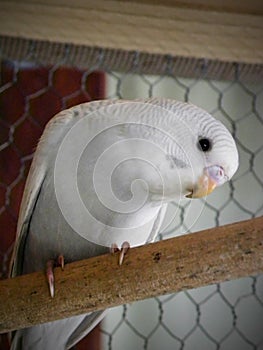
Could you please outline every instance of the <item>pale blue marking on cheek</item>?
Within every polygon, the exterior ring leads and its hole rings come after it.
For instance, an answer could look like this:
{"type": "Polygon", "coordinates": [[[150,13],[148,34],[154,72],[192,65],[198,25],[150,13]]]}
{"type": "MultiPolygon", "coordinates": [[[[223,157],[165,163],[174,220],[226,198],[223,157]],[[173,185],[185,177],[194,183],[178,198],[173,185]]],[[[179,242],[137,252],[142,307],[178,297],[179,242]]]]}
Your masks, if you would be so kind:
{"type": "Polygon", "coordinates": [[[166,155],[166,159],[170,161],[170,168],[172,169],[177,168],[181,169],[186,168],[188,167],[187,163],[186,163],[183,161],[179,159],[172,155],[166,155]]]}

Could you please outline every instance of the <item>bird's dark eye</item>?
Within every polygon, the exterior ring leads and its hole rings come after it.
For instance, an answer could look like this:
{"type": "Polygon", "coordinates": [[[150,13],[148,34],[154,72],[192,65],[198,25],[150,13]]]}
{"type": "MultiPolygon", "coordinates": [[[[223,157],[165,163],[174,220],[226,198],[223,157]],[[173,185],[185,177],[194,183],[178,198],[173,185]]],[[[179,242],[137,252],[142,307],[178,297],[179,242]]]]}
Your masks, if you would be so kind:
{"type": "Polygon", "coordinates": [[[198,143],[198,147],[204,152],[210,151],[212,147],[211,141],[209,139],[205,138],[200,138],[202,139],[199,139],[198,143]]]}

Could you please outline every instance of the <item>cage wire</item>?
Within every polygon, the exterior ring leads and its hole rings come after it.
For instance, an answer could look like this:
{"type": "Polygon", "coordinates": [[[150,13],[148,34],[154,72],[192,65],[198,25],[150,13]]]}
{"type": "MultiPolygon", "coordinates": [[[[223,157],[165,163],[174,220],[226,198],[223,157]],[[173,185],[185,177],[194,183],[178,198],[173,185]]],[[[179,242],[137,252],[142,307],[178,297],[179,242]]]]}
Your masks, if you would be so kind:
{"type": "MultiPolygon", "coordinates": [[[[238,63],[226,63],[188,58],[164,56],[51,43],[0,37],[1,59],[1,84],[0,93],[1,121],[1,144],[0,148],[1,170],[1,203],[0,216],[2,224],[0,254],[1,260],[0,271],[2,278],[6,278],[15,235],[15,228],[24,182],[37,141],[47,121],[57,112],[74,104],[97,98],[141,98],[151,96],[162,96],[193,103],[202,107],[224,123],[232,133],[237,143],[240,156],[240,167],[233,180],[204,200],[170,205],[158,239],[162,239],[263,215],[262,189],[263,183],[263,66],[238,63]]],[[[151,299],[112,309],[101,326],[102,349],[109,350],[128,349],[212,349],[263,349],[263,276],[259,275],[151,299]]],[[[2,336],[0,344],[0,349],[9,349],[2,336]]]]}

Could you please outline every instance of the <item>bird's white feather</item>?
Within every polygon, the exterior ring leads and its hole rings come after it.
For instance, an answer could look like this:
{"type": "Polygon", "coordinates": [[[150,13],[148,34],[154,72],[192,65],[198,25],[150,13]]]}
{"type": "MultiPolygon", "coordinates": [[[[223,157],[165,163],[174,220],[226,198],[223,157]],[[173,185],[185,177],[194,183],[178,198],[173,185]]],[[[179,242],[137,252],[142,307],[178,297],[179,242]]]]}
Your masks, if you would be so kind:
{"type": "MultiPolygon", "coordinates": [[[[165,99],[157,99],[134,101],[99,101],[83,104],[61,112],[48,123],[37,148],[28,177],[21,205],[17,229],[17,239],[12,262],[12,276],[30,272],[45,268],[45,263],[60,254],[64,254],[66,262],[83,259],[104,253],[112,242],[120,245],[124,240],[128,240],[132,246],[152,242],[157,235],[163,220],[168,202],[186,194],[189,187],[194,185],[205,166],[217,165],[224,168],[230,179],[238,167],[238,157],[234,141],[222,124],[216,121],[204,111],[192,105],[165,99]],[[70,172],[75,176],[74,169],[75,164],[79,170],[77,174],[79,195],[91,215],[82,214],[79,206],[74,205],[70,190],[72,186],[70,172]],[[214,149],[204,156],[197,147],[198,138],[206,136],[212,140],[214,149]],[[134,198],[146,194],[144,204],[135,211],[125,212],[128,203],[132,207],[134,198]],[[118,163],[117,170],[111,178],[110,185],[106,183],[107,172],[114,161],[114,156],[126,161],[118,163]],[[123,212],[112,209],[113,202],[126,208],[123,212]],[[107,191],[109,186],[118,197],[115,202],[107,191]],[[81,150],[83,137],[88,139],[87,146],[81,150]],[[98,194],[102,195],[103,199],[107,205],[102,205],[98,194]],[[77,129],[77,133],[73,138],[69,138],[77,129]],[[74,162],[80,152],[78,162],[74,162]],[[81,230],[88,231],[87,236],[81,230]],[[93,188],[94,183],[99,187],[93,188]]],[[[90,331],[102,317],[103,313],[99,312],[33,327],[16,333],[11,350],[20,350],[68,349],[90,331]]]]}

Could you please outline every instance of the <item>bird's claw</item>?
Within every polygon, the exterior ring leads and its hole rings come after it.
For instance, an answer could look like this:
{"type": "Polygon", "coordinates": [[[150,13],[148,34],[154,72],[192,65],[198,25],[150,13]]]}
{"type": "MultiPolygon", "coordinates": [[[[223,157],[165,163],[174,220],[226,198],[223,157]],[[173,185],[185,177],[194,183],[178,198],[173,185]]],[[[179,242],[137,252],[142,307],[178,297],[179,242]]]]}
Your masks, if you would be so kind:
{"type": "MultiPolygon", "coordinates": [[[[120,264],[118,265],[122,265],[124,258],[124,257],[126,254],[129,248],[130,248],[130,244],[126,241],[122,243],[120,251],[119,259],[118,263],[120,264]]],[[[117,245],[117,244],[114,243],[111,245],[110,252],[113,254],[119,251],[119,249],[117,245]]]]}
{"type": "Polygon", "coordinates": [[[59,255],[56,262],[56,264],[54,260],[49,260],[46,265],[46,274],[49,287],[50,296],[53,298],[55,293],[54,278],[54,273],[53,271],[55,266],[61,266],[61,269],[64,270],[64,257],[63,255],[59,255]]]}
{"type": "Polygon", "coordinates": [[[111,244],[110,251],[111,254],[113,254],[119,251],[119,249],[116,243],[112,243],[114,244],[111,244]]]}
{"type": "Polygon", "coordinates": [[[124,257],[130,247],[130,244],[126,241],[122,244],[119,258],[119,265],[122,265],[124,257]]]}
{"type": "Polygon", "coordinates": [[[64,270],[64,257],[61,253],[58,257],[57,262],[58,266],[61,266],[61,269],[64,270]]]}
{"type": "Polygon", "coordinates": [[[48,282],[50,295],[53,299],[54,295],[54,291],[55,289],[54,286],[54,275],[53,271],[54,265],[54,260],[49,260],[46,265],[46,274],[48,282]]]}

